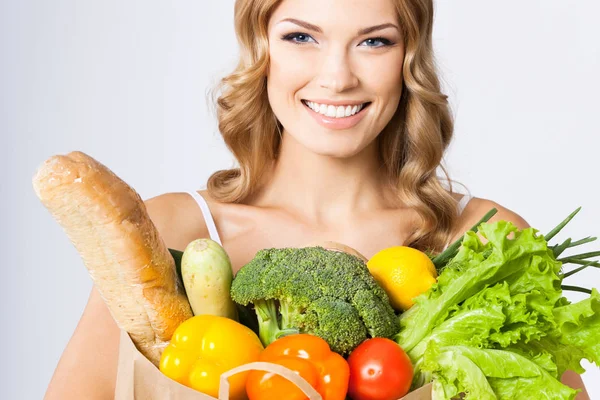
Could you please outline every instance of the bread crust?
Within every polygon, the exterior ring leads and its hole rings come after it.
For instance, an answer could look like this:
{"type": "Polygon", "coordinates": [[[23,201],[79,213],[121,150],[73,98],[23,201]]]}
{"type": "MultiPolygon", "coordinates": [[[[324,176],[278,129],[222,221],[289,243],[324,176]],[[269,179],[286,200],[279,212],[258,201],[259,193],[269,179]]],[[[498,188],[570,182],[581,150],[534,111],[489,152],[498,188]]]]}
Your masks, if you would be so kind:
{"type": "Polygon", "coordinates": [[[193,315],[183,287],[177,276],[174,261],[148,214],[144,203],[137,192],[101,163],[82,152],[72,152],[66,155],[53,156],[42,164],[33,178],[33,187],[39,199],[62,227],[79,253],[95,284],[120,329],[127,331],[138,349],[157,366],[162,352],[178,325],[193,315]]]}

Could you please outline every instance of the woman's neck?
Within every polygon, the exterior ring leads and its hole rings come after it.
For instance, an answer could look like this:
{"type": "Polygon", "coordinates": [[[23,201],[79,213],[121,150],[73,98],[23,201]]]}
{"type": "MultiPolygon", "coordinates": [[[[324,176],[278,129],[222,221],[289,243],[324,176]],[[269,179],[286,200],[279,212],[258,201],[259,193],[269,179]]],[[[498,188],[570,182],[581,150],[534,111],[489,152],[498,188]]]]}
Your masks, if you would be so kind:
{"type": "Polygon", "coordinates": [[[294,140],[291,136],[284,133],[278,158],[268,176],[264,185],[252,202],[254,205],[282,208],[300,216],[314,224],[325,224],[345,218],[362,210],[374,210],[386,207],[385,190],[381,168],[377,157],[376,144],[374,143],[354,157],[342,159],[315,154],[294,140]]]}

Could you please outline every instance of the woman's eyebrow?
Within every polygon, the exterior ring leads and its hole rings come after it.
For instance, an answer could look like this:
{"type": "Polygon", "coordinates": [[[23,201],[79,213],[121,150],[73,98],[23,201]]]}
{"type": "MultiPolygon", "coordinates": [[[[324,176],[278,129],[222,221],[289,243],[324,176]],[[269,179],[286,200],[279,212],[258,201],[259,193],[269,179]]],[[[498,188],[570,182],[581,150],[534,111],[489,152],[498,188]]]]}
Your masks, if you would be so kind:
{"type": "Polygon", "coordinates": [[[286,18],[282,20],[278,23],[286,22],[290,22],[310,30],[320,33],[322,33],[322,29],[316,25],[298,19],[290,18],[286,18]]]}
{"type": "Polygon", "coordinates": [[[400,30],[397,25],[396,25],[392,23],[385,23],[383,24],[377,25],[370,27],[362,29],[359,31],[359,35],[363,35],[388,28],[393,28],[399,31],[401,31],[400,30]]]}
{"type": "MultiPolygon", "coordinates": [[[[278,23],[289,22],[295,24],[304,28],[310,30],[320,33],[323,33],[322,29],[318,26],[305,21],[293,18],[285,18],[278,23]]],[[[400,31],[399,27],[392,23],[386,23],[364,28],[358,31],[358,35],[363,35],[388,28],[393,28],[400,31]]]]}

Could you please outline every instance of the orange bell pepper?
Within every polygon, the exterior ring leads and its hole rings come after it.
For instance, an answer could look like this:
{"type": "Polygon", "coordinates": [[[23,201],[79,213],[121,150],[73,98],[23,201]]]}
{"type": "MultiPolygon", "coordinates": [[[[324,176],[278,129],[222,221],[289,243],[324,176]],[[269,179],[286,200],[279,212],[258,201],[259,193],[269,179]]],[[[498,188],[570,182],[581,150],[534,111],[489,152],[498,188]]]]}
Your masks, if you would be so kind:
{"type": "MultiPolygon", "coordinates": [[[[185,321],[176,329],[170,342],[163,352],[159,366],[160,371],[165,375],[182,384],[214,397],[218,397],[218,392],[221,374],[231,369],[247,363],[258,361],[259,355],[263,351],[263,346],[258,337],[254,332],[245,326],[228,318],[211,315],[197,315],[185,321]]],[[[248,372],[233,375],[230,379],[230,399],[245,399],[245,386],[248,372]]]]}
{"type": "MultiPolygon", "coordinates": [[[[266,347],[259,357],[259,361],[269,362],[281,365],[297,373],[307,381],[326,400],[344,400],[348,389],[349,379],[349,366],[345,359],[340,355],[332,351],[326,341],[316,336],[307,334],[292,334],[276,340],[266,347]]],[[[285,378],[271,373],[259,371],[253,371],[249,374],[246,384],[246,391],[250,400],[301,400],[306,398],[302,391],[285,378]]]]}

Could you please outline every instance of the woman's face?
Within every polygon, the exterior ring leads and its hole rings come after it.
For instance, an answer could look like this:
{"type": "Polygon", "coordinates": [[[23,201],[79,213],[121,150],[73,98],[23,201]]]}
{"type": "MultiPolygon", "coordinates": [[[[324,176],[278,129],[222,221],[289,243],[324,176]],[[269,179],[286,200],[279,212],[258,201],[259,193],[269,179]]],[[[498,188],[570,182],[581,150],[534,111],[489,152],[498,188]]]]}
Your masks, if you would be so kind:
{"type": "Polygon", "coordinates": [[[392,118],[398,106],[402,90],[402,65],[404,57],[403,40],[393,0],[283,0],[273,14],[269,22],[269,39],[270,65],[268,75],[268,95],[273,111],[287,133],[302,145],[316,153],[336,157],[350,157],[360,152],[374,140],[392,118]]]}

